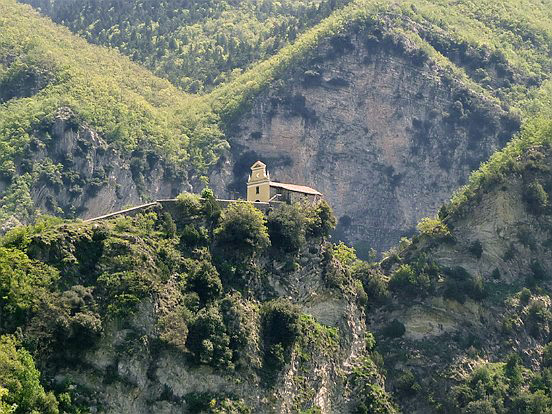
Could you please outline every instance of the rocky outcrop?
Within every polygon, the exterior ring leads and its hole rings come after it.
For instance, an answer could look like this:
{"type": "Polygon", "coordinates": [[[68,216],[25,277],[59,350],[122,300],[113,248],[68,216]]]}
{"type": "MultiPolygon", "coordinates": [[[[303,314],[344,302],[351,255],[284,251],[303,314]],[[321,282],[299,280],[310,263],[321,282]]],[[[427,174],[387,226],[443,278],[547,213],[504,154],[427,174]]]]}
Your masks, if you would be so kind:
{"type": "Polygon", "coordinates": [[[249,166],[259,158],[267,163],[273,179],[312,186],[323,193],[334,209],[339,220],[336,236],[354,244],[360,253],[366,255],[370,247],[381,251],[393,246],[403,235],[411,235],[420,218],[434,214],[439,206],[466,180],[467,176],[512,136],[518,127],[517,121],[495,103],[471,91],[433,63],[426,55],[403,39],[393,42],[382,40],[382,34],[365,28],[356,33],[336,38],[324,43],[303,63],[290,70],[255,100],[251,108],[226,132],[233,151],[212,175],[212,182],[220,194],[243,197],[249,166]]]}
{"type": "Polygon", "coordinates": [[[459,412],[452,404],[451,387],[463,380],[477,367],[487,362],[501,362],[511,353],[519,354],[525,365],[536,372],[541,365],[543,347],[549,340],[551,323],[550,314],[552,307],[550,299],[552,267],[550,251],[552,246],[552,210],[548,201],[552,188],[550,184],[550,148],[536,146],[525,151],[500,170],[486,171],[487,176],[463,203],[451,208],[445,208],[440,212],[451,233],[444,237],[417,236],[412,244],[382,262],[383,270],[393,279],[399,266],[406,264],[417,273],[431,274],[429,267],[419,266],[420,262],[430,263],[437,275],[430,276],[436,283],[423,287],[421,294],[411,294],[415,284],[396,287],[393,303],[368,314],[368,328],[376,334],[382,347],[390,380],[386,388],[394,392],[405,413],[438,413],[440,405],[445,412],[459,412]],[[406,372],[413,373],[417,387],[432,391],[425,395],[404,387],[400,377],[406,372]],[[404,325],[404,332],[396,337],[385,333],[392,319],[404,325]],[[476,281],[478,293],[473,295],[474,286],[471,281],[476,281]]]}
{"type": "MultiPolygon", "coordinates": [[[[49,336],[50,328],[59,322],[55,308],[48,308],[31,320],[24,332],[30,339],[40,331],[41,340],[28,339],[46,379],[52,384],[72,384],[75,398],[97,413],[175,413],[217,412],[290,414],[312,410],[323,414],[352,412],[364,395],[357,392],[359,387],[372,385],[381,390],[379,398],[386,401],[381,370],[372,361],[371,347],[367,346],[365,316],[359,292],[350,272],[334,257],[333,246],[320,237],[311,237],[293,254],[265,249],[252,256],[246,255],[235,245],[225,260],[214,242],[212,257],[206,247],[198,248],[190,236],[199,230],[208,237],[205,220],[186,211],[185,201],[181,201],[173,215],[178,237],[167,238],[163,230],[170,216],[166,211],[83,223],[68,223],[52,229],[52,234],[35,236],[28,247],[29,257],[60,269],[60,279],[68,286],[78,283],[60,296],[74,302],[81,293],[87,297],[72,311],[80,319],[101,321],[88,339],[49,336]],[[208,270],[214,290],[200,282],[196,293],[193,272],[208,270]],[[43,354],[34,346],[49,348],[43,354]]],[[[82,326],[85,333],[91,331],[75,320],[75,326],[82,326]]]]}
{"type": "MultiPolygon", "coordinates": [[[[103,137],[78,119],[69,108],[60,108],[54,116],[53,121],[36,129],[27,148],[16,162],[18,175],[22,176],[28,186],[35,207],[43,212],[71,218],[90,218],[155,199],[172,197],[184,191],[192,191],[187,178],[177,174],[172,166],[163,161],[155,153],[144,148],[129,154],[118,151],[108,144],[103,137]]],[[[6,195],[10,193],[10,185],[7,181],[3,187],[6,195]]],[[[24,222],[28,217],[22,217],[24,222]]]]}

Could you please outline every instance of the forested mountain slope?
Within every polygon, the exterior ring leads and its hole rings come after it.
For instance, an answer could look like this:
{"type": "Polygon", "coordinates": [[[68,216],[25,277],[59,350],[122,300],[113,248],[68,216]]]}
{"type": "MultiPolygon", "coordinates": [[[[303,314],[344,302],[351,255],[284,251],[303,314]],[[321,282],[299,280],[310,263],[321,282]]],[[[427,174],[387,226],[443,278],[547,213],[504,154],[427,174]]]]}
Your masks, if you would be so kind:
{"type": "Polygon", "coordinates": [[[507,142],[518,129],[521,118],[547,105],[550,94],[550,12],[543,3],[533,1],[492,3],[408,2],[389,3],[373,0],[356,0],[341,7],[270,57],[204,96],[187,95],[111,51],[91,46],[19,4],[3,0],[3,23],[2,109],[5,173],[2,186],[4,218],[13,213],[16,199],[23,200],[28,212],[18,218],[27,220],[36,206],[51,213],[87,217],[153,197],[173,195],[197,185],[201,176],[208,173],[219,196],[242,196],[248,166],[258,157],[268,162],[274,177],[315,186],[325,194],[339,217],[338,235],[364,254],[372,247],[383,251],[405,234],[411,234],[418,219],[435,211],[482,161],[507,142]],[[41,162],[27,162],[32,151],[41,162]],[[80,148],[84,141],[92,144],[83,152],[80,148]]]}
{"type": "Polygon", "coordinates": [[[297,36],[326,17],[349,0],[288,0],[277,2],[270,0],[255,1],[251,0],[237,1],[233,0],[217,1],[194,0],[140,1],[121,2],[108,0],[32,0],[25,2],[37,8],[54,21],[63,24],[92,43],[115,48],[135,61],[142,63],[158,75],[167,78],[175,85],[189,92],[202,92],[238,75],[253,64],[274,54],[283,46],[295,40],[297,36]]]}
{"type": "Polygon", "coordinates": [[[1,0],[0,5],[0,189],[2,196],[0,207],[2,221],[14,213],[18,219],[29,221],[37,208],[69,217],[95,215],[130,204],[137,204],[146,196],[172,196],[190,187],[190,183],[206,172],[225,145],[215,114],[196,97],[184,94],[168,82],[157,77],[113,51],[91,45],[39,15],[29,7],[10,0],[1,0]]]}
{"type": "Polygon", "coordinates": [[[413,240],[404,240],[379,263],[359,262],[351,248],[326,242],[334,220],[327,204],[284,206],[265,215],[247,203],[236,203],[222,211],[208,189],[200,197],[184,194],[169,212],[157,207],[143,214],[92,223],[41,221],[36,226],[15,228],[0,240],[0,313],[0,408],[20,404],[19,414],[35,409],[45,413],[150,413],[206,412],[211,413],[452,413],[548,413],[552,408],[550,369],[552,241],[552,121],[539,118],[526,124],[521,135],[484,165],[433,219],[423,219],[413,240]]]}
{"type": "Polygon", "coordinates": [[[286,206],[265,216],[249,203],[236,203],[222,211],[210,193],[205,191],[203,201],[192,195],[182,196],[170,215],[158,209],[135,216],[93,223],[44,223],[10,232],[0,242],[0,311],[2,315],[0,333],[0,386],[9,392],[0,401],[19,404],[18,414],[37,410],[48,414],[57,412],[76,413],[295,413],[299,412],[350,413],[369,398],[378,410],[393,413],[394,405],[383,389],[382,369],[369,357],[375,341],[364,329],[363,311],[358,302],[358,285],[334,256],[334,247],[326,241],[333,219],[329,206],[286,206]]]}
{"type": "Polygon", "coordinates": [[[335,221],[327,204],[284,206],[265,215],[246,203],[237,203],[221,211],[211,191],[181,197],[171,213],[158,206],[138,216],[90,223],[43,218],[30,227],[18,227],[0,239],[0,412],[86,413],[281,412],[287,413],[544,414],[552,411],[552,278],[552,104],[551,61],[552,12],[545,1],[460,2],[419,0],[389,3],[372,0],[352,1],[250,70],[203,96],[188,95],[114,51],[89,44],[22,4],[0,0],[0,217],[34,221],[37,209],[74,217],[104,212],[152,197],[165,197],[202,186],[208,173],[220,195],[238,194],[250,163],[260,157],[269,163],[273,177],[317,186],[336,207],[339,236],[357,242],[362,249],[388,247],[428,212],[438,216],[420,221],[415,237],[401,240],[378,264],[359,261],[352,248],[327,242],[335,221]],[[439,206],[489,156],[449,203],[439,206]]]}

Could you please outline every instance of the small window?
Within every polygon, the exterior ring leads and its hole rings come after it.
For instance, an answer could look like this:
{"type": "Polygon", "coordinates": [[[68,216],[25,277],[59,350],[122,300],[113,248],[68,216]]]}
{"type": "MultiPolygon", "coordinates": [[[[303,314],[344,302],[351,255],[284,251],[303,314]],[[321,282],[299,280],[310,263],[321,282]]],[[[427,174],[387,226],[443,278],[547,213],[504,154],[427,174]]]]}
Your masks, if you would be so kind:
{"type": "Polygon", "coordinates": [[[260,188],[258,185],[256,188],[256,194],[260,194],[260,188]]]}

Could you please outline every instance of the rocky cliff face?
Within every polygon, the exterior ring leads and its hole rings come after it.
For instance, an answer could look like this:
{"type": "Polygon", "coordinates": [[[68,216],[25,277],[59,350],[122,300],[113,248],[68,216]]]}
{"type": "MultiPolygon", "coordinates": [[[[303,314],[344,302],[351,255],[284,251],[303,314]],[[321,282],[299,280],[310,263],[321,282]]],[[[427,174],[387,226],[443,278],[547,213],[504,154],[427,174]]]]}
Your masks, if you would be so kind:
{"type": "Polygon", "coordinates": [[[486,179],[471,197],[450,213],[444,208],[440,214],[450,231],[449,235],[422,235],[395,256],[391,255],[382,262],[383,271],[391,277],[390,285],[396,294],[392,304],[368,314],[368,327],[379,334],[381,350],[385,358],[389,381],[387,389],[395,392],[404,412],[417,413],[446,412],[462,412],[469,400],[464,400],[453,393],[451,387],[466,380],[474,369],[488,363],[502,362],[512,353],[520,356],[524,366],[536,372],[542,367],[542,351],[550,336],[550,289],[552,233],[551,209],[548,201],[552,190],[550,178],[550,147],[539,145],[528,149],[513,160],[508,168],[486,179]],[[404,333],[392,338],[384,333],[387,325],[395,319],[405,326],[404,333]],[[405,372],[413,373],[418,389],[432,391],[422,394],[402,382],[405,372]],[[411,275],[409,283],[400,277],[406,274],[411,275]],[[414,293],[423,284],[421,291],[414,293]]]}
{"type": "Polygon", "coordinates": [[[273,179],[309,185],[321,191],[332,205],[339,219],[337,235],[354,244],[363,255],[371,248],[381,251],[393,246],[401,236],[410,235],[419,219],[435,213],[437,209],[466,179],[469,173],[511,137],[518,127],[518,123],[496,104],[471,91],[433,63],[426,55],[404,39],[382,39],[382,33],[363,29],[354,34],[335,38],[323,44],[303,63],[290,70],[255,100],[250,110],[241,116],[227,133],[233,152],[221,164],[220,171],[213,172],[212,181],[220,194],[243,197],[249,166],[258,158],[267,163],[273,179]]]}
{"type": "Polygon", "coordinates": [[[22,156],[15,160],[17,179],[7,180],[0,185],[5,197],[4,204],[8,204],[12,197],[21,197],[24,201],[28,196],[32,201],[28,205],[22,204],[16,209],[18,217],[24,222],[31,219],[36,208],[45,213],[59,215],[72,218],[90,218],[121,209],[125,206],[133,206],[154,199],[173,197],[184,191],[192,191],[186,175],[175,173],[175,168],[162,160],[152,151],[144,149],[125,155],[108,145],[98,133],[77,119],[69,108],[60,108],[54,116],[53,120],[44,123],[34,131],[30,144],[22,152],[22,156]],[[25,191],[18,195],[17,189],[23,182],[25,191]]]}
{"type": "MultiPolygon", "coordinates": [[[[255,300],[245,300],[238,294],[231,299],[243,315],[232,335],[243,335],[240,340],[249,342],[240,359],[240,369],[227,371],[204,365],[190,364],[189,356],[159,342],[159,325],[165,308],[172,305],[170,299],[179,288],[172,279],[155,299],[142,302],[134,316],[122,323],[118,322],[107,323],[102,340],[91,350],[82,354],[77,367],[69,366],[56,372],[56,382],[72,381],[89,396],[88,402],[95,413],[162,413],[169,414],[203,412],[210,412],[205,401],[227,401],[234,410],[219,412],[254,413],[296,413],[311,407],[318,407],[321,413],[350,413],[356,401],[351,382],[353,369],[361,365],[362,357],[366,355],[364,314],[357,305],[353,295],[326,288],[322,276],[324,271],[319,254],[306,254],[299,270],[286,274],[278,272],[269,275],[270,281],[263,289],[275,290],[284,298],[288,297],[314,318],[306,320],[305,330],[295,345],[288,363],[268,387],[263,376],[263,342],[259,332],[261,323],[258,311],[260,303],[255,300]],[[301,297],[294,296],[299,290],[303,290],[301,297]]],[[[372,382],[382,384],[381,377],[375,374],[372,382]]]]}

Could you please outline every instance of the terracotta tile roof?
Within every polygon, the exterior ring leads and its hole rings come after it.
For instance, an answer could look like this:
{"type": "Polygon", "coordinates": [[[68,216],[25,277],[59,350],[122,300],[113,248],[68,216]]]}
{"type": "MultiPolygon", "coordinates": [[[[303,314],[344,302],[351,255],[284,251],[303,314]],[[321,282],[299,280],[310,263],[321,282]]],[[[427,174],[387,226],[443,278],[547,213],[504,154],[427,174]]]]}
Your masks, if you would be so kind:
{"type": "Polygon", "coordinates": [[[322,195],[321,193],[314,189],[306,186],[291,184],[274,182],[270,182],[270,186],[273,187],[285,189],[290,191],[303,193],[305,194],[318,195],[322,195]]]}

